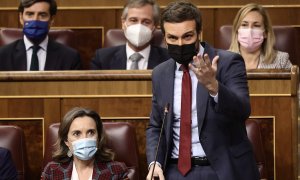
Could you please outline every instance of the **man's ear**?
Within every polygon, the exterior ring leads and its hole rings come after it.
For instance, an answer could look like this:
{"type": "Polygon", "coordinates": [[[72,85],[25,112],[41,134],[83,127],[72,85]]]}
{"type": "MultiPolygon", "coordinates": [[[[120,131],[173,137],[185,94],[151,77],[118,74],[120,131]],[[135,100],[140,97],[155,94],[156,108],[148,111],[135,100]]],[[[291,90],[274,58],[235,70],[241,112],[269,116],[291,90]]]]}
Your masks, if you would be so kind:
{"type": "Polygon", "coordinates": [[[19,12],[19,21],[22,26],[24,26],[24,23],[23,16],[22,12],[19,12]]]}
{"type": "Polygon", "coordinates": [[[54,15],[50,17],[49,24],[49,28],[53,25],[55,17],[55,15],[54,15]]]}
{"type": "Polygon", "coordinates": [[[165,37],[164,35],[164,42],[166,49],[168,49],[168,45],[165,37]]]}
{"type": "Polygon", "coordinates": [[[122,28],[124,31],[126,28],[125,24],[126,20],[126,19],[121,18],[122,28]]]}
{"type": "Polygon", "coordinates": [[[153,26],[152,30],[151,28],[152,32],[152,36],[154,36],[154,33],[157,27],[154,25],[153,26]]]}
{"type": "Polygon", "coordinates": [[[202,31],[200,31],[198,35],[198,39],[200,43],[202,39],[202,31]]]}

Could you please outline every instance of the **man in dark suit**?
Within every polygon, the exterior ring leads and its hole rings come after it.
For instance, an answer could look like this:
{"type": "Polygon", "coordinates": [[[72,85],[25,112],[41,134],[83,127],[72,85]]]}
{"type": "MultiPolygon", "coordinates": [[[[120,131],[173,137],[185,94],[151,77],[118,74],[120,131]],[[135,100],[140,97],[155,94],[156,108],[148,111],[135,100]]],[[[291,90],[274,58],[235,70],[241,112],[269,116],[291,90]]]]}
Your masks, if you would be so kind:
{"type": "Polygon", "coordinates": [[[75,50],[53,41],[48,38],[49,29],[53,22],[57,9],[57,5],[55,0],[21,0],[19,7],[19,20],[23,27],[23,31],[24,35],[23,39],[18,40],[10,44],[4,46],[0,48],[0,70],[4,71],[31,70],[70,70],[81,69],[81,62],[79,53],[75,50]]]}
{"type": "Polygon", "coordinates": [[[12,158],[9,150],[8,150],[4,148],[0,147],[0,180],[13,180],[17,179],[17,170],[12,160],[12,158]]]}
{"type": "Polygon", "coordinates": [[[147,129],[147,145],[146,149],[149,172],[147,178],[149,180],[154,167],[154,176],[159,176],[160,180],[164,179],[191,180],[197,179],[206,180],[259,180],[259,175],[251,144],[247,137],[245,123],[250,114],[249,94],[245,66],[243,59],[239,54],[213,48],[204,42],[199,43],[202,24],[200,11],[196,6],[186,1],[177,1],[168,5],[162,14],[161,27],[165,37],[171,59],[158,65],[153,71],[152,78],[153,95],[152,108],[149,125],[147,129]],[[157,155],[157,163],[155,163],[155,153],[164,117],[164,107],[170,103],[169,112],[166,117],[160,144],[157,155]]]}
{"type": "Polygon", "coordinates": [[[104,48],[97,50],[95,56],[92,60],[91,65],[91,69],[97,70],[98,69],[153,69],[157,65],[169,58],[168,54],[165,48],[158,47],[150,44],[155,28],[159,21],[159,7],[154,1],[150,0],[130,0],[124,7],[123,13],[121,18],[122,20],[122,27],[127,41],[126,45],[123,45],[114,47],[104,48]]]}

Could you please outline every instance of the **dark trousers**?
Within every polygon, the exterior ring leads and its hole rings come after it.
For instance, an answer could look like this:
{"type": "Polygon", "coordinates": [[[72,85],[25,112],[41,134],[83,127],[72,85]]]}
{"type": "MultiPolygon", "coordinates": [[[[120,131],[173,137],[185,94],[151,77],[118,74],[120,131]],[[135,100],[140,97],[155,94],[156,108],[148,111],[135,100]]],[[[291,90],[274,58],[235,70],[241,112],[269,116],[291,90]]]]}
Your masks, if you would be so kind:
{"type": "Polygon", "coordinates": [[[167,180],[219,180],[217,175],[211,167],[212,166],[192,166],[192,169],[185,175],[187,176],[182,176],[180,172],[178,171],[177,164],[169,164],[166,169],[165,174],[164,172],[165,178],[167,180]]]}

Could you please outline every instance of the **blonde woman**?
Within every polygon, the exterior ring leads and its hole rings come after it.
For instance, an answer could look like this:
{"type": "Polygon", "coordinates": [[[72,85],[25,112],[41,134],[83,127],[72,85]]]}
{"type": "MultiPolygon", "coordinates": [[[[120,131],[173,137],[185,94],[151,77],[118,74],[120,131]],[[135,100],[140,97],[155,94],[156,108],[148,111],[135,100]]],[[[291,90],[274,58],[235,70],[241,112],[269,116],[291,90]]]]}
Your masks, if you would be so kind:
{"type": "Polygon", "coordinates": [[[241,54],[245,61],[246,69],[286,69],[291,68],[292,65],[289,59],[288,53],[279,51],[274,49],[275,40],[275,36],[273,31],[271,22],[268,14],[262,6],[257,4],[252,3],[246,5],[239,10],[234,20],[232,32],[232,39],[231,44],[229,50],[241,54]]]}

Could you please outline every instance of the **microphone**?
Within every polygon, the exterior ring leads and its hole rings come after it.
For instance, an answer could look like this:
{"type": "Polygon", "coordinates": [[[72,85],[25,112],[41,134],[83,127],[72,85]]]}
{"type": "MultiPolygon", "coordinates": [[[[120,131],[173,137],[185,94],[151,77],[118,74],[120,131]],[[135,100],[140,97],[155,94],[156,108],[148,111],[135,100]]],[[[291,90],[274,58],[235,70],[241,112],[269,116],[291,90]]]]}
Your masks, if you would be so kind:
{"type": "Polygon", "coordinates": [[[153,164],[154,164],[153,167],[151,175],[151,180],[152,180],[154,172],[155,167],[157,160],[158,151],[161,139],[162,134],[164,127],[164,122],[169,111],[169,103],[167,103],[164,108],[164,115],[162,121],[162,125],[160,131],[159,139],[156,147],[155,158],[155,160],[153,164]]]}

